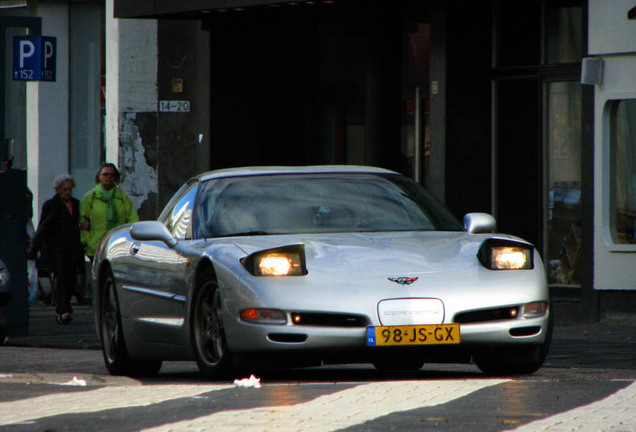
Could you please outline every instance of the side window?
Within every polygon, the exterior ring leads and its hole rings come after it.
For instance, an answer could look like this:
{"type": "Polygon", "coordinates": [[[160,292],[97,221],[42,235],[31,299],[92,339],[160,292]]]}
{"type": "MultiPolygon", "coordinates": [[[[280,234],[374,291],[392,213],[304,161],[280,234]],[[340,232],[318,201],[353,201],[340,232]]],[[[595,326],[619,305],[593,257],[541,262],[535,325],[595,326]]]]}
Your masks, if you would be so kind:
{"type": "Polygon", "coordinates": [[[612,235],[614,243],[623,244],[636,244],[636,98],[617,101],[611,111],[611,130],[610,134],[611,150],[611,169],[610,180],[612,220],[612,235]]]}
{"type": "Polygon", "coordinates": [[[218,198],[228,186],[227,178],[219,180],[212,180],[201,184],[199,197],[195,212],[195,220],[193,228],[193,238],[197,239],[218,236],[218,228],[217,222],[218,216],[214,216],[216,212],[218,204],[218,198]]]}
{"type": "Polygon", "coordinates": [[[172,205],[166,209],[162,215],[163,221],[171,233],[178,239],[184,239],[191,238],[192,234],[191,230],[193,210],[199,183],[193,182],[187,186],[176,200],[171,203],[172,205]]]}

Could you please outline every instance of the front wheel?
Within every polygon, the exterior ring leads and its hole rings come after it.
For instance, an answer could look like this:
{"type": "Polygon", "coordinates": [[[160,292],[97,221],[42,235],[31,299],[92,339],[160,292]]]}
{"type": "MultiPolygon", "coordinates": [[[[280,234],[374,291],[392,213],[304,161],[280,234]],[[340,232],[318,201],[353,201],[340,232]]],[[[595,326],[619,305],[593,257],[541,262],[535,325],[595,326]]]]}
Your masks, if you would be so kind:
{"type": "Polygon", "coordinates": [[[125,345],[121,320],[121,315],[115,287],[114,277],[112,273],[107,276],[102,287],[100,299],[100,311],[99,320],[101,345],[106,368],[111,375],[120,375],[138,377],[146,377],[156,375],[161,367],[162,361],[135,361],[131,360],[126,349],[125,345]]]}
{"type": "Polygon", "coordinates": [[[220,291],[215,280],[210,279],[201,284],[196,293],[192,304],[191,323],[192,347],[196,362],[199,369],[204,376],[211,379],[225,378],[232,370],[233,362],[227,344],[224,327],[220,291]]]}

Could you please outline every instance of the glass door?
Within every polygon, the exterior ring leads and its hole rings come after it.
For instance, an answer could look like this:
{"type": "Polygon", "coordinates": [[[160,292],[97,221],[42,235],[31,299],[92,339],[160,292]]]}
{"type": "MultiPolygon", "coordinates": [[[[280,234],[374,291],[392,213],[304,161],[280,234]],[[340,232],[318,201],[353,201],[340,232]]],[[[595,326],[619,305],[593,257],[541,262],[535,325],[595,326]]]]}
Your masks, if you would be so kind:
{"type": "Polygon", "coordinates": [[[412,32],[408,33],[406,39],[408,44],[405,50],[406,60],[406,66],[405,80],[402,87],[402,105],[400,163],[401,172],[411,177],[419,182],[424,183],[424,174],[430,150],[429,127],[429,97],[430,93],[429,82],[430,46],[430,23],[417,23],[412,32]]]}
{"type": "Polygon", "coordinates": [[[77,184],[75,194],[80,197],[94,186],[95,169],[103,162],[103,120],[105,113],[105,88],[104,25],[104,4],[84,2],[72,2],[70,6],[70,40],[72,55],[70,60],[70,168],[77,184]]]}
{"type": "Polygon", "coordinates": [[[544,256],[549,274],[549,283],[555,285],[580,286],[579,270],[581,258],[581,150],[581,104],[582,100],[581,83],[574,81],[567,82],[552,82],[546,84],[547,99],[546,118],[546,132],[547,190],[548,200],[545,233],[546,238],[544,256]]]}

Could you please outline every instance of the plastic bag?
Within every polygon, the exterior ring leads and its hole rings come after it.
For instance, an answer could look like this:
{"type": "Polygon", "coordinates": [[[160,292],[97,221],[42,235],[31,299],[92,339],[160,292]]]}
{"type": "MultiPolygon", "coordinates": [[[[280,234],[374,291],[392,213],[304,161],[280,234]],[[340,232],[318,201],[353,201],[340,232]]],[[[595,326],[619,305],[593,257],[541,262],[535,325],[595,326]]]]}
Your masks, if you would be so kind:
{"type": "MultiPolygon", "coordinates": [[[[28,300],[29,304],[33,304],[37,303],[39,292],[39,285],[38,272],[35,260],[27,260],[27,271],[28,293],[28,300]]],[[[30,246],[30,242],[35,234],[35,230],[33,224],[31,220],[27,220],[26,230],[27,232],[27,251],[30,246]]]]}
{"type": "Polygon", "coordinates": [[[38,272],[35,260],[27,260],[28,284],[28,298],[29,304],[36,304],[38,299],[39,291],[39,285],[38,272]]]}

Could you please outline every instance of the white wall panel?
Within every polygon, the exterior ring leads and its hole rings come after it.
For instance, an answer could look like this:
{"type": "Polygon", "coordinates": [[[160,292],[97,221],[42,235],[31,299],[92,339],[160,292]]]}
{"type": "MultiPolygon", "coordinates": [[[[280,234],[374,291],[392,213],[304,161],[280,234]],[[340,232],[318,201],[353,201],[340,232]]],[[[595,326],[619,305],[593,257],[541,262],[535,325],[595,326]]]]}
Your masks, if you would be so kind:
{"type": "Polygon", "coordinates": [[[623,53],[636,51],[636,20],[629,20],[627,14],[630,9],[636,7],[636,3],[632,0],[589,0],[589,55],[597,55],[623,53]]]}

